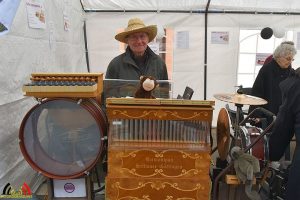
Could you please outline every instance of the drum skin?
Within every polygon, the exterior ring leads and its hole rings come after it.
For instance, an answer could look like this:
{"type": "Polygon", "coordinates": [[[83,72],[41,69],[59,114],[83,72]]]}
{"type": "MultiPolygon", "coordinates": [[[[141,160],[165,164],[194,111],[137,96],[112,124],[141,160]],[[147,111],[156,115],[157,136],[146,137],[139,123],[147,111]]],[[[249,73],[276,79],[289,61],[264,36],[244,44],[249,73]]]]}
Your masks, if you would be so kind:
{"type": "Polygon", "coordinates": [[[97,103],[95,99],[89,98],[79,100],[68,98],[54,98],[44,100],[30,109],[23,119],[19,131],[19,143],[21,151],[25,159],[33,169],[41,173],[49,178],[58,179],[67,179],[76,178],[88,173],[95,165],[101,156],[103,151],[103,137],[107,132],[107,119],[105,114],[97,103]]]}

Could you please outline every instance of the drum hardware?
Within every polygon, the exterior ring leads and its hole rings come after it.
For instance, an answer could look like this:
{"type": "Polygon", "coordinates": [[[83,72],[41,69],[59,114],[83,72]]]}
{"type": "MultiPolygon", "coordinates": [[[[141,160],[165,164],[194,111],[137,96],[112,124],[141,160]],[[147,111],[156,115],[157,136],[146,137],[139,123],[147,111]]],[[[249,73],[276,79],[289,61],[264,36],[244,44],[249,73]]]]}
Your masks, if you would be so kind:
{"type": "MultiPolygon", "coordinates": [[[[235,122],[237,113],[236,110],[230,108],[229,104],[226,104],[225,107],[228,113],[230,120],[230,122],[235,122]]],[[[239,118],[239,124],[240,122],[240,121],[244,119],[244,114],[245,116],[244,110],[243,113],[240,113],[239,118]]],[[[234,129],[236,127],[230,126],[234,129]]],[[[232,124],[234,123],[229,123],[232,124]]]]}
{"type": "Polygon", "coordinates": [[[241,129],[239,125],[240,119],[240,115],[242,112],[242,104],[235,104],[235,105],[237,109],[236,119],[233,125],[234,129],[233,128],[234,133],[233,138],[233,144],[230,146],[239,146],[243,149],[245,148],[246,142],[245,138],[241,131],[241,129]]]}
{"type": "MultiPolygon", "coordinates": [[[[239,127],[240,125],[240,115],[244,113],[242,109],[243,105],[262,105],[267,104],[267,101],[261,98],[241,93],[230,94],[222,93],[220,94],[215,94],[214,97],[219,100],[231,103],[234,103],[236,107],[236,116],[235,120],[232,125],[234,130],[233,140],[234,140],[233,144],[236,145],[241,146],[242,149],[245,148],[245,143],[243,136],[239,127]]],[[[238,90],[239,93],[242,90],[238,90]]]]}
{"type": "MultiPolygon", "coordinates": [[[[276,117],[274,114],[267,110],[261,107],[257,107],[259,108],[255,108],[248,116],[246,116],[244,120],[243,119],[239,125],[244,125],[255,112],[260,111],[264,113],[269,116],[271,116],[273,117],[273,121],[269,124],[253,142],[244,149],[244,152],[248,152],[258,141],[268,133],[274,124],[275,122],[276,117]]],[[[231,161],[226,168],[221,171],[214,180],[213,194],[212,198],[213,200],[217,200],[218,183],[221,177],[223,177],[233,166],[233,161],[231,161]]],[[[266,168],[265,170],[267,170],[266,168]]],[[[260,185],[260,182],[259,183],[260,185]]]]}
{"type": "MultiPolygon", "coordinates": [[[[265,136],[260,140],[258,141],[256,145],[252,146],[254,147],[250,149],[250,154],[251,154],[260,160],[261,168],[263,167],[262,164],[263,161],[265,161],[267,156],[266,157],[267,152],[268,152],[266,148],[267,146],[267,136],[265,136]]],[[[245,146],[247,146],[252,143],[255,139],[256,138],[261,134],[262,130],[263,129],[254,126],[250,126],[246,125],[248,126],[242,126],[240,127],[245,138],[245,146]]]]}
{"type": "Polygon", "coordinates": [[[268,160],[268,140],[267,138],[273,125],[275,122],[276,116],[271,112],[262,107],[257,107],[245,117],[246,118],[239,123],[240,127],[245,127],[247,128],[246,124],[252,117],[256,112],[264,113],[265,115],[273,118],[272,122],[269,124],[266,123],[266,118],[262,119],[265,129],[263,129],[255,127],[248,127],[250,133],[249,136],[249,141],[247,147],[250,147],[248,151],[252,151],[252,154],[256,156],[258,158],[263,162],[261,168],[266,167],[266,163],[268,160]],[[256,133],[256,135],[252,134],[252,139],[251,137],[251,133],[256,133]],[[260,142],[261,146],[257,145],[260,142]]]}
{"type": "Polygon", "coordinates": [[[239,124],[243,119],[243,112],[242,108],[244,104],[253,105],[260,105],[268,103],[263,99],[248,95],[242,94],[241,86],[237,94],[215,94],[214,97],[222,101],[234,103],[237,108],[235,114],[235,119],[231,118],[231,122],[234,133],[232,136],[230,133],[230,129],[228,115],[229,107],[227,103],[227,109],[222,108],[219,113],[217,125],[217,147],[212,150],[212,154],[217,148],[221,160],[225,160],[229,150],[230,136],[233,140],[232,145],[242,146],[240,147],[245,149],[246,145],[246,138],[241,129],[239,124]]]}
{"type": "MultiPolygon", "coordinates": [[[[248,115],[244,119],[240,119],[241,115],[244,116],[242,109],[243,105],[263,105],[267,103],[267,101],[263,99],[254,96],[243,94],[237,93],[235,94],[215,94],[214,97],[219,100],[235,104],[236,108],[236,115],[235,120],[231,121],[233,129],[233,135],[229,134],[232,138],[233,142],[232,142],[231,146],[236,145],[240,146],[245,152],[250,151],[254,145],[262,139],[271,128],[275,122],[275,118],[274,114],[260,107],[255,109],[248,115]],[[265,115],[273,116],[273,122],[269,124],[269,126],[263,131],[251,142],[247,141],[247,136],[242,131],[242,126],[245,126],[246,123],[249,122],[250,118],[253,114],[259,110],[263,112],[267,114],[265,115]]],[[[218,173],[217,177],[214,179],[213,188],[213,199],[217,199],[218,180],[231,170],[233,166],[233,161],[231,161],[222,171],[218,173]]],[[[217,137],[225,137],[222,135],[226,135],[223,129],[223,133],[217,132],[217,137]]],[[[220,113],[225,112],[221,108],[220,113]]],[[[223,156],[221,152],[222,158],[223,156]]]]}
{"type": "Polygon", "coordinates": [[[249,95],[236,93],[234,94],[223,93],[219,94],[215,94],[214,97],[219,100],[227,102],[236,104],[237,105],[262,105],[267,104],[267,101],[261,98],[249,95]]]}

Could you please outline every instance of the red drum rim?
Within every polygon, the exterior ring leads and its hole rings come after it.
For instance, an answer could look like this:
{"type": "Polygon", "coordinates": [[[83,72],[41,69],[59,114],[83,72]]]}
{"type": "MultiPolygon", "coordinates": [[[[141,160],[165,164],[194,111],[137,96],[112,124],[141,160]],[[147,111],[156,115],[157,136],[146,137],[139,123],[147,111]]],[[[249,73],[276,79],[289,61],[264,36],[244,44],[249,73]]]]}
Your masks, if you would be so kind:
{"type": "MultiPolygon", "coordinates": [[[[92,160],[90,164],[83,169],[67,175],[57,174],[48,171],[39,166],[32,158],[29,153],[24,142],[26,136],[24,136],[25,128],[27,121],[35,111],[37,109],[42,105],[55,101],[64,101],[70,103],[74,103],[78,104],[78,99],[64,98],[53,98],[49,99],[45,99],[40,103],[34,106],[27,112],[22,121],[20,126],[19,133],[19,145],[24,158],[33,169],[41,173],[45,176],[49,178],[58,179],[68,179],[77,178],[88,173],[96,164],[99,159],[100,158],[104,148],[103,137],[107,132],[108,122],[105,114],[97,103],[95,99],[90,98],[84,99],[80,102],[80,106],[85,110],[92,116],[96,123],[98,127],[100,134],[99,148],[97,152],[97,156],[92,160]]],[[[46,162],[54,167],[70,168],[70,165],[63,163],[61,163],[47,155],[39,141],[34,145],[36,150],[39,150],[36,153],[40,159],[46,162]]],[[[41,113],[38,113],[37,117],[39,117],[41,113]]],[[[36,137],[36,133],[31,133],[36,137]]]]}

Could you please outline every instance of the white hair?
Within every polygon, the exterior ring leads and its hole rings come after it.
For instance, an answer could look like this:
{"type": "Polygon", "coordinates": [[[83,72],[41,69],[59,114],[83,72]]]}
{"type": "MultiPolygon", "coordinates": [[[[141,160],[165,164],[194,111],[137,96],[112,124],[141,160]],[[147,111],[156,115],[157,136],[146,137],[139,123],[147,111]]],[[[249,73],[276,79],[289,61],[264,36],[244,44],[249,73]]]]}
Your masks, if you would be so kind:
{"type": "Polygon", "coordinates": [[[296,55],[297,51],[294,45],[294,42],[292,41],[285,41],[283,42],[274,50],[273,55],[274,58],[277,59],[281,57],[286,57],[290,55],[293,57],[296,55]]]}

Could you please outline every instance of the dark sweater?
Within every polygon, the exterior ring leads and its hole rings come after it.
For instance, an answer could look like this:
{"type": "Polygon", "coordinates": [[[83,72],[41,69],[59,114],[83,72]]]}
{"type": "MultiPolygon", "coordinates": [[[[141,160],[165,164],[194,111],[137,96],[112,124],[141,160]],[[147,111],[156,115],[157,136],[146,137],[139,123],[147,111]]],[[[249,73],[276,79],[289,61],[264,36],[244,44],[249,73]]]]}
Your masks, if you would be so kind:
{"type": "Polygon", "coordinates": [[[166,65],[162,59],[157,55],[148,47],[147,48],[147,55],[146,62],[141,64],[139,61],[138,65],[135,60],[132,57],[129,47],[127,47],[126,52],[114,58],[109,64],[109,65],[107,69],[105,78],[108,79],[114,79],[135,80],[139,80],[141,75],[153,76],[156,80],[168,80],[167,68],[166,65]]]}
{"type": "Polygon", "coordinates": [[[280,86],[282,93],[282,104],[280,107],[269,141],[269,154],[270,160],[276,161],[280,159],[284,153],[290,142],[294,134],[296,138],[296,147],[288,179],[287,194],[286,200],[300,199],[300,146],[299,148],[300,140],[300,78],[294,75],[281,82],[280,86]]]}
{"type": "MultiPolygon", "coordinates": [[[[263,107],[268,110],[277,115],[280,106],[282,101],[281,98],[281,92],[279,86],[280,82],[281,82],[287,78],[290,74],[294,74],[294,69],[290,66],[286,69],[282,69],[277,63],[273,58],[269,63],[263,65],[258,74],[252,88],[252,95],[258,97],[265,99],[268,103],[265,105],[260,106],[263,107]]],[[[258,113],[255,117],[265,117],[262,113],[258,113]]],[[[255,106],[250,106],[249,111],[250,112],[255,108],[257,107],[255,106]]]]}

